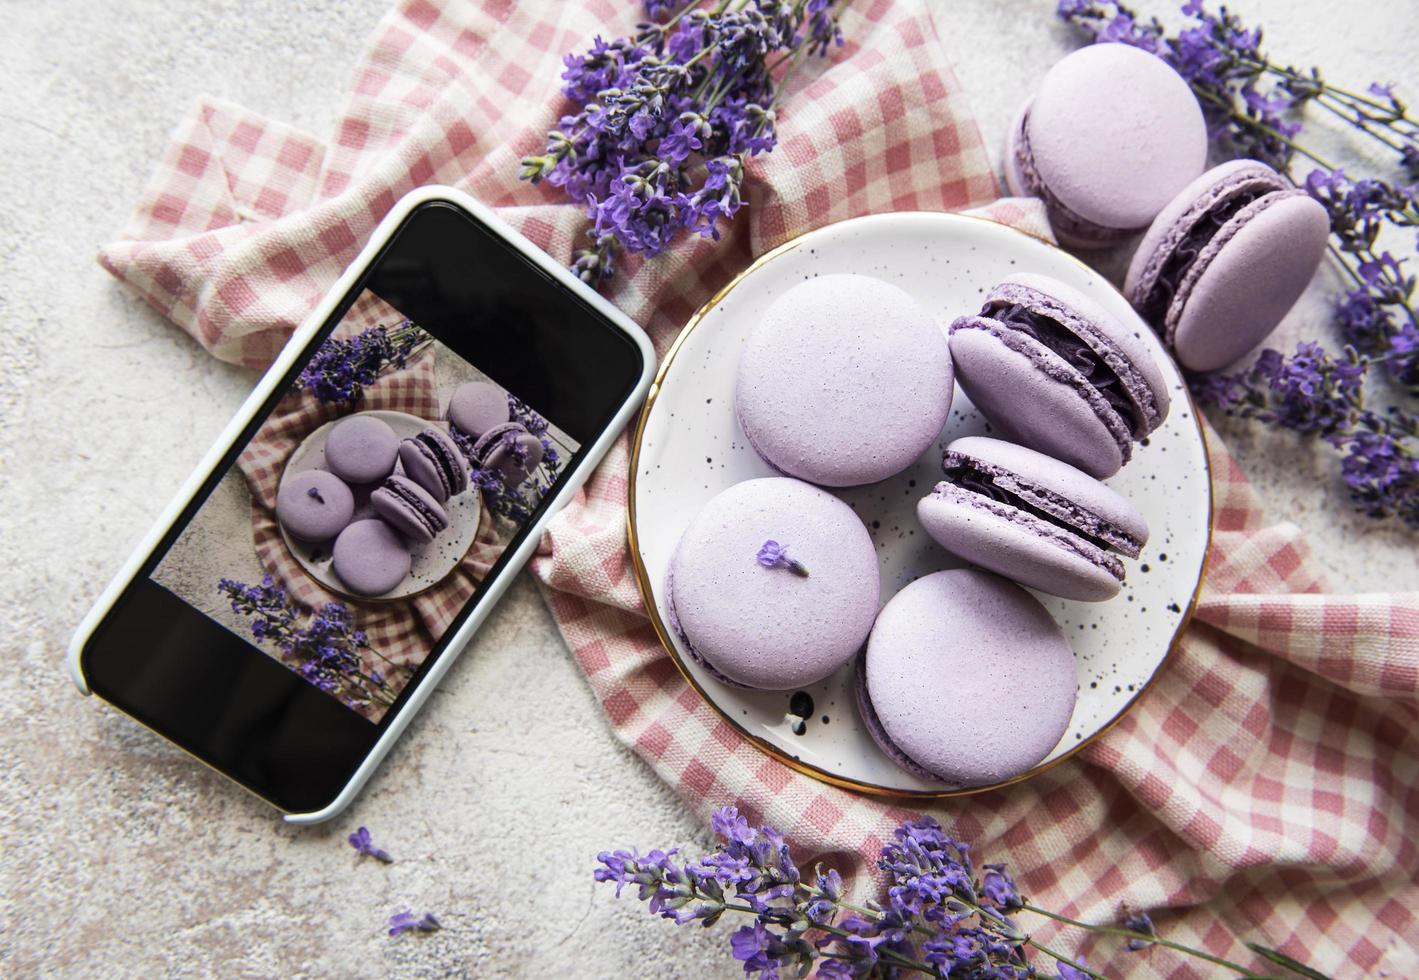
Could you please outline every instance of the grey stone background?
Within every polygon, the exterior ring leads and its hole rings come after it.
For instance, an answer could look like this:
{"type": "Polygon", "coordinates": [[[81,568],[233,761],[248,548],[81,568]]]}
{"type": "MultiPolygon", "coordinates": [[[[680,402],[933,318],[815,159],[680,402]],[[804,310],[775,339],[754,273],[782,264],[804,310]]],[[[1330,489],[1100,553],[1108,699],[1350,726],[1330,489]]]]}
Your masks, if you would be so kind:
{"type": "MultiPolygon", "coordinates": [[[[595,852],[608,846],[702,841],[703,830],[639,760],[615,742],[528,579],[519,581],[354,809],[329,827],[295,831],[276,823],[270,811],[115,712],[76,696],[61,666],[65,642],[84,611],[247,392],[255,377],[217,362],[99,270],[93,253],[123,222],[174,124],[199,92],[214,93],[322,134],[333,126],[351,68],[387,0],[291,3],[272,0],[0,0],[0,412],[0,659],[0,974],[93,976],[224,975],[741,976],[724,949],[728,928],[676,930],[589,880],[595,852]],[[435,911],[449,928],[430,937],[385,937],[385,917],[404,908],[435,911]],[[358,862],[342,836],[363,822],[400,861],[389,867],[358,862]]],[[[1416,536],[1351,515],[1327,453],[1248,426],[1227,426],[1228,438],[1276,516],[1302,525],[1338,589],[1416,588],[1416,536]]],[[[1419,10],[1411,1],[1236,0],[1248,20],[1265,24],[1271,52],[1350,82],[1398,81],[1419,101],[1411,51],[1419,10]]],[[[933,8],[992,148],[1043,70],[1076,41],[1052,16],[1052,0],[942,0],[933,8]]],[[[1286,324],[1282,340],[1325,333],[1325,298],[1335,281],[1321,280],[1286,324]]]]}

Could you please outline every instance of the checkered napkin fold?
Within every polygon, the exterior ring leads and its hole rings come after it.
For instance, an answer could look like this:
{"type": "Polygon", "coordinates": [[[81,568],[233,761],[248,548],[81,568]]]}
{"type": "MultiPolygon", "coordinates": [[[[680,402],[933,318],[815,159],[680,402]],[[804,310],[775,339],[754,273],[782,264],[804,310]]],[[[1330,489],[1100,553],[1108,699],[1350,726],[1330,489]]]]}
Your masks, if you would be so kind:
{"type": "MultiPolygon", "coordinates": [[[[929,811],[990,859],[1009,862],[1036,903],[1078,918],[1110,920],[1123,904],[1149,911],[1172,936],[1246,962],[1239,935],[1265,943],[1342,977],[1370,971],[1419,976],[1419,891],[1419,595],[1328,595],[1294,526],[1265,523],[1244,476],[1213,434],[1215,540],[1197,613],[1165,675],[1118,726],[1075,758],[1015,787],[931,806],[929,811]]],[[[587,222],[552,189],[517,182],[518,162],[556,121],[561,54],[632,29],[638,3],[480,0],[458,4],[408,0],[386,15],[357,69],[348,102],[330,144],[231,105],[204,98],[181,125],[123,238],[103,249],[100,261],[221,359],[265,366],[398,196],[416,186],[439,181],[467,189],[557,258],[568,260],[587,222]]],[[[777,150],[749,164],[748,208],[719,241],[687,240],[653,262],[623,261],[610,297],[649,331],[662,354],[690,314],[754,255],[827,222],[876,211],[982,208],[992,217],[1046,234],[1041,212],[1030,201],[1000,201],[978,133],[942,47],[927,0],[864,0],[849,7],[842,24],[849,43],[796,83],[785,104],[777,150]]],[[[819,784],[756,752],[689,689],[649,628],[630,567],[625,526],[627,444],[624,437],[546,535],[534,564],[560,628],[620,739],[630,745],[701,814],[728,802],[787,831],[800,855],[827,854],[866,891],[876,850],[910,811],[819,784]]],[[[1143,958],[1083,942],[1091,963],[1111,974],[1197,976],[1178,956],[1156,948],[1143,958]]]]}

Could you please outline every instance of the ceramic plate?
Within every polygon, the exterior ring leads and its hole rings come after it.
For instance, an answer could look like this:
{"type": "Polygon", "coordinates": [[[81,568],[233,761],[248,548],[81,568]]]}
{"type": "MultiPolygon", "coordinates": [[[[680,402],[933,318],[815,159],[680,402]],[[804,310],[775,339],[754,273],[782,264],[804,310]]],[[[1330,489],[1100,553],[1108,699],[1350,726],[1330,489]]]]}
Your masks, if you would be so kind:
{"type": "MultiPolygon", "coordinates": [[[[763,692],[732,688],[717,681],[691,660],[668,630],[663,581],[673,549],[692,517],[715,493],[746,479],[777,475],[748,447],[735,418],[733,398],[738,352],[750,329],[773,299],[799,281],[830,273],[864,273],[898,284],[934,313],[944,332],[956,316],[977,311],[988,288],[1014,272],[1049,274],[1083,291],[1120,318],[1133,323],[1161,365],[1173,396],[1169,418],[1108,483],[1136,504],[1148,520],[1152,536],[1138,561],[1125,560],[1128,580],[1117,599],[1095,605],[1039,595],[1074,646],[1079,684],[1077,704],[1069,729],[1050,755],[1026,777],[1070,755],[1117,721],[1156,676],[1191,613],[1209,544],[1210,482],[1202,431],[1178,370],[1121,295],[1085,264],[1041,240],[987,220],[940,213],[903,213],[854,219],[819,229],[766,254],[694,316],[665,359],[636,433],[630,489],[630,534],[638,578],[658,634],[685,676],[720,714],[770,755],[824,781],[878,794],[941,796],[993,787],[953,787],[920,779],[898,769],[876,747],[855,713],[851,665],[805,691],[763,692]]],[[[963,435],[990,434],[990,429],[958,386],[948,421],[938,441],[910,469],[880,484],[834,492],[852,506],[870,530],[879,554],[883,603],[911,580],[931,572],[964,564],[934,543],[916,523],[915,505],[939,480],[943,444],[963,435]]]]}
{"type": "MultiPolygon", "coordinates": [[[[411,549],[412,567],[402,584],[377,598],[349,594],[334,571],[329,543],[312,545],[290,537],[282,526],[282,536],[288,549],[307,573],[327,589],[360,602],[404,599],[429,589],[446,577],[466,555],[476,536],[481,513],[481,494],[470,490],[451,498],[445,505],[451,524],[428,545],[416,545],[411,549]]],[[[313,431],[295,450],[288,461],[282,477],[312,469],[327,469],[324,456],[325,440],[330,428],[340,420],[334,420],[313,431]]],[[[433,423],[406,413],[386,410],[366,412],[387,422],[400,439],[411,438],[433,423]]],[[[354,521],[377,516],[369,502],[369,494],[377,485],[352,488],[355,498],[354,521]]],[[[397,463],[395,472],[403,472],[397,463]]]]}

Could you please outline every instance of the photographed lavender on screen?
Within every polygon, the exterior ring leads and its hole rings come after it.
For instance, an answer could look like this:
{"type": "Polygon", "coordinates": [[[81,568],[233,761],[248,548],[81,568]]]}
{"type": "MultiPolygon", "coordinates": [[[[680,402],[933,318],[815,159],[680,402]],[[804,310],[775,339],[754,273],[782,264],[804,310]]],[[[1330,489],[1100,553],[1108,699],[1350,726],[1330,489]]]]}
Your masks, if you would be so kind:
{"type": "Polygon", "coordinates": [[[369,830],[362,826],[349,835],[347,839],[349,844],[361,855],[371,857],[383,863],[392,863],[393,859],[387,852],[374,844],[369,830]]]}
{"type": "MultiPolygon", "coordinates": [[[[508,394],[509,414],[512,421],[518,422],[541,443],[543,454],[542,461],[515,485],[509,485],[501,471],[471,464],[471,482],[482,494],[485,503],[493,513],[516,523],[526,523],[549,492],[559,474],[561,458],[556,446],[548,434],[548,421],[515,396],[508,394]]],[[[455,426],[450,426],[450,434],[468,460],[475,460],[473,449],[475,441],[455,426]]],[[[519,463],[527,462],[529,450],[517,438],[516,432],[504,436],[505,444],[519,463]]]]}
{"type": "Polygon", "coordinates": [[[362,707],[374,703],[392,705],[398,694],[378,670],[366,671],[360,652],[370,649],[365,632],[355,628],[350,610],[340,602],[328,603],[312,614],[305,626],[297,625],[301,614],[284,589],[268,573],[257,587],[224,577],[218,582],[218,591],[229,599],[232,612],[251,619],[250,630],[257,643],[270,643],[281,653],[283,661],[310,683],[353,707],[362,707]]]}
{"type": "Polygon", "coordinates": [[[732,219],[741,206],[745,160],[773,149],[776,141],[776,107],[789,74],[807,54],[821,55],[842,41],[836,15],[847,0],[743,0],[712,4],[647,0],[647,18],[631,36],[608,42],[598,36],[586,52],[565,56],[562,92],[576,106],[548,136],[543,152],[522,159],[522,180],[547,181],[587,209],[590,245],[576,252],[571,268],[584,281],[593,285],[611,277],[619,250],[654,257],[684,231],[717,239],[719,221],[732,219]]]}
{"type": "MultiPolygon", "coordinates": [[[[711,825],[720,842],[712,852],[693,860],[673,850],[601,852],[594,880],[615,883],[617,896],[629,886],[652,913],[680,924],[697,922],[709,928],[727,914],[753,917],[729,936],[730,952],[747,974],[770,980],[789,976],[831,978],[894,977],[913,972],[942,979],[1011,980],[1041,976],[1030,955],[1047,957],[1064,980],[1101,977],[1083,961],[1046,946],[1021,928],[1015,915],[1026,911],[1125,941],[1127,951],[1142,951],[1156,945],[1223,967],[1237,976],[1256,977],[1257,973],[1213,954],[1159,937],[1146,913],[1129,913],[1122,926],[1090,924],[1038,908],[1023,897],[1005,866],[987,863],[977,875],[968,845],[949,836],[930,816],[903,822],[876,861],[889,880],[885,901],[849,902],[839,872],[818,866],[810,879],[794,861],[786,839],[771,826],[752,826],[732,805],[715,810],[711,825]]],[[[1274,963],[1310,970],[1273,949],[1248,943],[1253,952],[1274,963]]]]}
{"type": "Polygon", "coordinates": [[[1315,67],[1303,70],[1274,63],[1261,48],[1262,30],[1249,28],[1224,6],[1213,12],[1200,0],[1189,0],[1181,7],[1189,25],[1170,37],[1159,20],[1140,21],[1133,10],[1112,0],[1059,0],[1058,14],[1097,40],[1133,44],[1164,58],[1188,81],[1207,118],[1214,144],[1222,155],[1266,161],[1326,208],[1332,231],[1330,253],[1351,283],[1335,300],[1336,320],[1346,346],[1339,357],[1312,343],[1302,343],[1290,357],[1265,349],[1252,367],[1229,375],[1195,376],[1189,380],[1200,401],[1240,416],[1327,440],[1341,453],[1341,476],[1363,514],[1419,524],[1419,417],[1398,405],[1379,411],[1367,405],[1366,388],[1372,374],[1389,378],[1403,397],[1419,397],[1419,319],[1415,307],[1416,277],[1408,270],[1413,254],[1394,254],[1383,242],[1409,240],[1419,226],[1419,185],[1371,177],[1353,178],[1296,139],[1303,129],[1299,112],[1310,105],[1384,148],[1407,181],[1419,182],[1419,125],[1389,84],[1373,83],[1362,90],[1334,85],[1315,67]],[[1301,181],[1289,169],[1299,156],[1315,164],[1301,181]]]}
{"type": "Polygon", "coordinates": [[[323,402],[348,403],[357,400],[365,387],[374,383],[382,371],[389,367],[403,368],[414,354],[432,340],[425,331],[407,319],[392,329],[382,325],[372,327],[348,339],[331,337],[322,342],[315,355],[302,371],[298,381],[299,386],[323,402]]]}
{"type": "Polygon", "coordinates": [[[388,922],[388,935],[395,936],[408,932],[428,933],[442,930],[442,925],[432,913],[426,913],[419,915],[411,911],[402,911],[390,916],[388,922]]]}

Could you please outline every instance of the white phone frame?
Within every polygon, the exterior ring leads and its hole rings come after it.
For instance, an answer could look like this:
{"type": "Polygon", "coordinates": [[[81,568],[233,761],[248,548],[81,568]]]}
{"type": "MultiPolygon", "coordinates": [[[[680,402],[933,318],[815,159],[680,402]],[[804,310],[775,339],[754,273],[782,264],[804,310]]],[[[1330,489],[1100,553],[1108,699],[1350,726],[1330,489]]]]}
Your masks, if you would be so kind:
{"type": "Polygon", "coordinates": [[[312,338],[412,211],[427,202],[446,201],[466,210],[515,249],[603,315],[638,346],[644,363],[640,378],[607,426],[587,450],[587,457],[574,474],[558,481],[550,503],[533,523],[499,575],[481,593],[471,614],[455,631],[433,667],[415,683],[408,700],[332,802],[316,812],[282,814],[286,823],[311,825],[334,817],[349,805],[422,706],[537,547],[546,524],[585,481],[642,404],[651,386],[656,364],[655,352],[645,332],[630,318],[572,274],[566,268],[468,194],[452,187],[432,185],[418,188],[402,196],[372,233],[369,242],[298,328],[213,445],[83,619],[70,642],[67,660],[72,679],[84,695],[92,694],[81,665],[81,653],[96,628],[200,488],[243,433],[312,338]]]}

